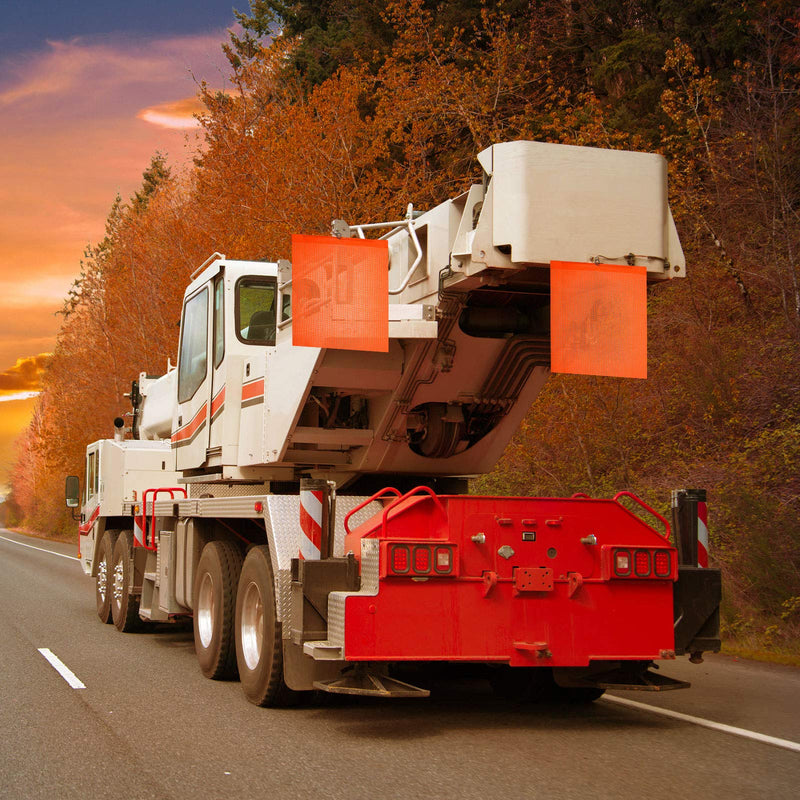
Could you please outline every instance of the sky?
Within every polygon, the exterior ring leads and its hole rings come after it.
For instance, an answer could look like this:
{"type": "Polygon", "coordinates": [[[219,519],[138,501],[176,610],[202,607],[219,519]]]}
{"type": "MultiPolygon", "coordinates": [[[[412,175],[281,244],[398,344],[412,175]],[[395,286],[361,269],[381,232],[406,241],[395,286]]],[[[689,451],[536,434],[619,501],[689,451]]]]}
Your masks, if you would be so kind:
{"type": "MultiPolygon", "coordinates": [[[[127,200],[141,184],[142,174],[157,151],[167,154],[169,164],[177,170],[189,166],[198,138],[193,112],[199,110],[196,95],[200,80],[215,88],[225,88],[229,70],[221,48],[235,22],[233,0],[73,0],[2,0],[0,18],[0,495],[13,457],[13,442],[31,418],[43,365],[53,348],[59,324],[57,313],[80,270],[80,261],[86,246],[102,240],[106,218],[117,193],[127,200]]],[[[247,11],[248,0],[238,0],[235,7],[247,11]]]]}

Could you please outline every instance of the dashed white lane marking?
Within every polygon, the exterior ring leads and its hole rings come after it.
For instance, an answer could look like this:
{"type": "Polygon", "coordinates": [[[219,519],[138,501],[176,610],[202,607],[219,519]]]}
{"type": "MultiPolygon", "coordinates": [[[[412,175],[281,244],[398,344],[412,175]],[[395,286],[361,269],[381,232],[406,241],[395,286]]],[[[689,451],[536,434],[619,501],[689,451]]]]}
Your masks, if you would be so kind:
{"type": "Polygon", "coordinates": [[[64,679],[73,689],[82,689],[86,688],[84,683],[54,654],[47,648],[38,648],[38,650],[44,657],[64,679]]]}
{"type": "Polygon", "coordinates": [[[767,735],[741,728],[701,718],[664,708],[650,705],[620,697],[606,694],[603,699],[607,701],[691,723],[697,725],[761,742],[800,753],[800,743],[767,735]]]}
{"type": "Polygon", "coordinates": [[[79,560],[78,558],[60,553],[44,548],[37,547],[2,536],[0,536],[0,539],[20,546],[25,547],[60,557],[75,560],[79,560]]]}

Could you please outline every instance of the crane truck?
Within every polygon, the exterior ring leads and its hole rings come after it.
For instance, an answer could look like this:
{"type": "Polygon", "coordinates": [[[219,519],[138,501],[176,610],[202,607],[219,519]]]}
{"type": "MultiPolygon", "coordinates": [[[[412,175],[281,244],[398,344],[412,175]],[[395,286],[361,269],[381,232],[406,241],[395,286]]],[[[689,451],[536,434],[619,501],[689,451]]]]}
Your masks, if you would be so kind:
{"type": "MultiPolygon", "coordinates": [[[[94,579],[98,617],[125,633],[151,623],[192,622],[200,670],[211,679],[239,676],[246,698],[257,705],[285,705],[312,691],[416,698],[429,692],[411,677],[419,665],[468,664],[484,672],[497,689],[591,701],[608,688],[659,690],[688,686],[653,670],[656,661],[719,650],[720,573],[699,562],[705,498],[700,489],[673,492],[673,524],[627,490],[610,499],[470,495],[468,479],[492,469],[552,371],[638,378],[646,377],[646,287],[685,275],[684,256],[667,201],[667,167],[661,155],[521,141],[493,145],[478,155],[484,179],[450,201],[388,222],[333,222],[332,236],[293,236],[292,259],[273,263],[233,260],[217,252],[192,274],[183,303],[177,365],[158,378],[142,373],[132,386],[131,426],[118,417],[115,437],[88,445],[79,539],[80,564],[94,579]]],[[[78,477],[67,478],[67,506],[80,506],[78,477]]]]}

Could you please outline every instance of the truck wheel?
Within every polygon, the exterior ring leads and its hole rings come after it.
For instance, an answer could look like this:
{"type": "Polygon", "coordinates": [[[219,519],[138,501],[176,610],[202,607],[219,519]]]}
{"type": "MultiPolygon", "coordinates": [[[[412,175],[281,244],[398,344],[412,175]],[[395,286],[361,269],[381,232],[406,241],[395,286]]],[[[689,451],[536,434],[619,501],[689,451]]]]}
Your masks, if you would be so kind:
{"type": "Polygon", "coordinates": [[[521,703],[535,702],[541,698],[542,689],[545,682],[542,674],[545,670],[540,668],[522,667],[512,667],[504,665],[491,668],[489,675],[489,681],[495,696],[505,701],[521,703]]]}
{"type": "Polygon", "coordinates": [[[560,687],[556,699],[563,702],[578,705],[588,704],[598,699],[605,693],[604,689],[592,687],[574,687],[568,688],[560,687]]]}
{"type": "Polygon", "coordinates": [[[255,705],[281,707],[295,704],[301,698],[301,693],[289,690],[284,681],[283,669],[281,623],[277,620],[273,576],[268,546],[257,546],[249,551],[243,565],[237,594],[235,628],[236,632],[236,655],[241,683],[247,699],[255,705]]]}
{"type": "Polygon", "coordinates": [[[551,669],[545,667],[536,668],[500,666],[493,669],[489,679],[495,695],[504,700],[522,703],[554,703],[587,704],[596,700],[604,694],[604,690],[592,687],[561,687],[555,682],[551,669]]]}
{"type": "Polygon", "coordinates": [[[131,595],[131,590],[134,584],[132,558],[132,545],[133,539],[131,531],[126,530],[120,532],[113,550],[112,569],[110,576],[111,609],[114,626],[121,632],[130,632],[140,629],[141,623],[138,615],[139,609],[139,597],[131,595]]]}
{"type": "Polygon", "coordinates": [[[198,566],[194,584],[193,597],[194,612],[193,619],[195,649],[201,670],[207,678],[216,679],[236,677],[236,657],[233,634],[237,584],[242,567],[242,554],[236,546],[226,541],[213,541],[204,546],[198,566]]]}
{"type": "Polygon", "coordinates": [[[102,537],[98,550],[96,586],[95,587],[97,614],[102,623],[109,623],[113,622],[111,607],[111,580],[114,545],[119,534],[119,530],[107,530],[102,537]]]}

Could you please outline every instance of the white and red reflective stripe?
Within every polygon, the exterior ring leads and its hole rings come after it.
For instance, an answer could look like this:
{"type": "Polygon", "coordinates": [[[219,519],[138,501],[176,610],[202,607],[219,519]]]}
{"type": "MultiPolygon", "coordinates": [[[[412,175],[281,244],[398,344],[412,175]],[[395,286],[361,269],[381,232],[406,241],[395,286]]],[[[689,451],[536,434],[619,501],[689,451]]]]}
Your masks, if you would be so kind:
{"type": "Polygon", "coordinates": [[[698,567],[708,568],[708,547],[707,504],[704,502],[698,502],[697,506],[698,518],[698,540],[697,545],[698,567]]]}
{"type": "Polygon", "coordinates": [[[212,422],[221,411],[225,403],[226,387],[224,384],[213,399],[212,397],[211,408],[211,414],[212,422]]]}
{"type": "Polygon", "coordinates": [[[98,504],[93,511],[89,518],[86,522],[79,525],[79,535],[89,535],[90,532],[94,524],[98,517],[100,509],[98,504]]]}
{"type": "Polygon", "coordinates": [[[318,560],[320,556],[322,533],[323,499],[323,490],[314,490],[300,489],[300,524],[301,530],[299,558],[306,560],[318,560]]]}
{"type": "Polygon", "coordinates": [[[139,516],[134,516],[133,531],[134,538],[135,542],[138,546],[144,546],[144,536],[140,521],[142,518],[139,516]]]}
{"type": "Polygon", "coordinates": [[[195,415],[190,422],[172,434],[171,439],[173,445],[177,445],[188,444],[202,428],[206,424],[207,409],[208,405],[206,401],[195,415]]]}
{"type": "Polygon", "coordinates": [[[264,401],[265,383],[265,378],[259,378],[250,382],[243,384],[241,390],[241,398],[242,408],[244,408],[264,401]]]}

